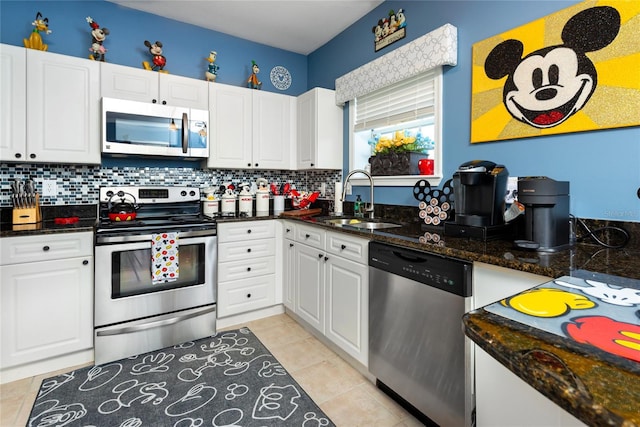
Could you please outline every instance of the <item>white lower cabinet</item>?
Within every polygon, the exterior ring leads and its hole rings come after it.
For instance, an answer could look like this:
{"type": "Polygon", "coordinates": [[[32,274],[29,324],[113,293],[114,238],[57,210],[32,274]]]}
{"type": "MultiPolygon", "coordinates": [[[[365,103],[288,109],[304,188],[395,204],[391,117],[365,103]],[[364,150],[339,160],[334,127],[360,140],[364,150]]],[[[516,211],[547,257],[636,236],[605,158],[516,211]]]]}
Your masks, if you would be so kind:
{"type": "Polygon", "coordinates": [[[70,366],[67,362],[61,362],[59,366],[52,364],[34,367],[34,363],[41,362],[78,352],[87,351],[87,355],[75,360],[75,364],[93,361],[93,233],[66,233],[49,235],[44,239],[42,235],[2,238],[2,258],[0,268],[1,349],[0,354],[0,364],[3,382],[70,366]],[[8,372],[18,366],[18,371],[8,372]]]}
{"type": "MultiPolygon", "coordinates": [[[[292,311],[301,319],[317,330],[346,353],[367,367],[368,362],[368,240],[342,233],[325,231],[320,228],[295,224],[294,239],[285,238],[288,258],[294,266],[294,273],[290,276],[292,283],[285,283],[285,302],[288,294],[294,302],[292,311]]],[[[291,229],[285,221],[284,230],[291,229]]]]}
{"type": "MultiPolygon", "coordinates": [[[[543,426],[547,427],[558,426],[583,426],[584,424],[525,382],[479,347],[474,344],[475,352],[476,414],[476,425],[480,427],[543,426]]],[[[476,262],[473,269],[473,291],[474,307],[479,308],[551,280],[549,277],[541,276],[476,262]]]]}
{"type": "Polygon", "coordinates": [[[276,267],[279,258],[276,251],[276,229],[274,220],[261,220],[218,224],[218,278],[217,301],[218,317],[222,318],[276,305],[280,303],[276,286],[278,269],[276,267]]]}

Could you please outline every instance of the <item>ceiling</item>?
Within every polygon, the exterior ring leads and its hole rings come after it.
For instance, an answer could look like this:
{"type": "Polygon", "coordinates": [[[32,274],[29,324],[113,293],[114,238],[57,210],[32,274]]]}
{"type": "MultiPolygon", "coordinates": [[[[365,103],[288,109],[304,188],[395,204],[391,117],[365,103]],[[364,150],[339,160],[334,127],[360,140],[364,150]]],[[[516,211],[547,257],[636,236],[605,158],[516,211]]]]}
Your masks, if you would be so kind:
{"type": "Polygon", "coordinates": [[[107,0],[113,3],[238,37],[244,39],[293,52],[306,55],[320,47],[379,5],[384,0],[206,0],[107,0]]]}

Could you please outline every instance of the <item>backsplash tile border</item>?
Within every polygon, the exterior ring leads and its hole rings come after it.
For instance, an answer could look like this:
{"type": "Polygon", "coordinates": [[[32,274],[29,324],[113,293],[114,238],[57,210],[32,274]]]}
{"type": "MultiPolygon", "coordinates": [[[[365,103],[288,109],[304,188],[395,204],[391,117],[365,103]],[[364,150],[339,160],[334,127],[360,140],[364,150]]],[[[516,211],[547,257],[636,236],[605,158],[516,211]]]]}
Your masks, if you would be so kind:
{"type": "Polygon", "coordinates": [[[11,183],[14,179],[23,180],[30,178],[34,180],[38,192],[42,193],[43,180],[56,180],[58,195],[54,197],[45,197],[41,195],[42,206],[54,205],[98,204],[99,187],[109,185],[193,186],[202,188],[229,182],[237,185],[243,182],[253,183],[259,178],[265,178],[269,182],[278,184],[289,182],[301,191],[319,191],[322,183],[326,183],[326,197],[333,196],[334,183],[342,179],[341,170],[319,170],[299,171],[281,170],[203,169],[184,167],[107,167],[86,165],[28,164],[0,163],[0,207],[11,207],[11,183]]]}

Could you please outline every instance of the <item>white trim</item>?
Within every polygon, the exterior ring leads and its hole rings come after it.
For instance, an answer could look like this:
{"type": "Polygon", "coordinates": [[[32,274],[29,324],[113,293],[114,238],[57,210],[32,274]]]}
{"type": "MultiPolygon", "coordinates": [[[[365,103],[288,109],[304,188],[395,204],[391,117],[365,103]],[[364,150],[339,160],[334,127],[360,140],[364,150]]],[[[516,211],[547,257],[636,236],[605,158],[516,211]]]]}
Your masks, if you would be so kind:
{"type": "Polygon", "coordinates": [[[394,50],[336,79],[335,84],[336,105],[343,105],[348,101],[381,88],[403,80],[438,66],[445,65],[455,66],[457,62],[457,28],[450,24],[446,24],[394,50]],[[408,64],[412,64],[412,67],[397,67],[397,64],[408,64]]]}

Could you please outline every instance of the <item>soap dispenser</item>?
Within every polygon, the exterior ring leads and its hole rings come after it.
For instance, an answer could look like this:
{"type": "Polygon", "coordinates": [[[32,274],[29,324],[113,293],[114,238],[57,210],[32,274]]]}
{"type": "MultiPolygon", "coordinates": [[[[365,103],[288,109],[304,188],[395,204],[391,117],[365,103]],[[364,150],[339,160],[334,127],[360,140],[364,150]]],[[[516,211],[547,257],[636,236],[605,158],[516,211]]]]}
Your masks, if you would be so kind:
{"type": "Polygon", "coordinates": [[[357,195],[356,202],[355,200],[354,207],[354,215],[357,217],[363,217],[364,215],[364,211],[363,202],[360,195],[357,195]]]}

